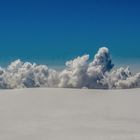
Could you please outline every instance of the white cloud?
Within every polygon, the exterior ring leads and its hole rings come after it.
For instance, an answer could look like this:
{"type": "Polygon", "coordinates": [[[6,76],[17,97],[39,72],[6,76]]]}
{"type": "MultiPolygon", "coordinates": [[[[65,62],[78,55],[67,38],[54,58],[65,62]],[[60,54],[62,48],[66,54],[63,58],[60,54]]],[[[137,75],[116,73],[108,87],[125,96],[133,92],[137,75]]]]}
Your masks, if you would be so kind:
{"type": "Polygon", "coordinates": [[[49,69],[46,65],[42,65],[32,64],[28,62],[23,62],[19,60],[17,60],[13,62],[6,68],[0,68],[0,88],[6,89],[11,88],[18,88],[39,87],[54,87],[75,88],[95,88],[102,89],[123,88],[133,88],[140,87],[140,73],[134,74],[130,72],[129,68],[124,68],[122,67],[118,69],[114,69],[108,48],[103,47],[99,49],[92,62],[88,63],[89,57],[89,55],[83,55],[82,57],[78,57],[73,60],[66,62],[66,68],[60,72],[56,71],[57,70],[49,69]]]}

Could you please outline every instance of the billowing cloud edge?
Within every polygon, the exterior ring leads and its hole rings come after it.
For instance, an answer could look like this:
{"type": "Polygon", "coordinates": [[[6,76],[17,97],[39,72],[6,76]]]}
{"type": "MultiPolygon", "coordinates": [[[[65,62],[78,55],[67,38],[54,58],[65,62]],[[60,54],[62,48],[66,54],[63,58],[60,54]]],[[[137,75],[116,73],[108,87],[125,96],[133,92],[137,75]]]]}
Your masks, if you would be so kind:
{"type": "Polygon", "coordinates": [[[57,71],[53,69],[48,68],[46,65],[38,65],[34,63],[33,64],[28,62],[22,62],[21,60],[17,60],[13,62],[8,66],[5,68],[0,68],[0,88],[3,89],[25,88],[37,87],[41,87],[74,88],[79,88],[100,89],[118,89],[135,88],[139,88],[140,86],[140,73],[133,74],[128,67],[124,68],[124,67],[117,68],[119,69],[114,68],[114,64],[112,64],[112,60],[108,49],[109,48],[103,47],[99,49],[92,62],[89,62],[89,55],[84,55],[80,57],[78,57],[73,60],[67,61],[66,64],[65,68],[61,71],[57,71]]]}

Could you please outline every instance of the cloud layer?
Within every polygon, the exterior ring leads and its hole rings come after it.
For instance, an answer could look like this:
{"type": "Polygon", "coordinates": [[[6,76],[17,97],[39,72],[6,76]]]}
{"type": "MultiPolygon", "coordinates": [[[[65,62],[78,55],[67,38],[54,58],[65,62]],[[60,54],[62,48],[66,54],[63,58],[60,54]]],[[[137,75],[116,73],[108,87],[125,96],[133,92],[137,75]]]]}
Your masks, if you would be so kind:
{"type": "Polygon", "coordinates": [[[103,47],[99,49],[92,62],[89,63],[89,55],[84,55],[80,57],[78,57],[73,60],[66,62],[66,66],[65,69],[60,72],[57,71],[49,68],[45,65],[42,65],[32,64],[28,62],[23,62],[19,60],[17,60],[13,62],[6,68],[0,68],[0,88],[5,89],[21,88],[38,87],[52,87],[73,88],[80,88],[101,89],[117,89],[132,88],[136,88],[140,87],[140,73],[134,74],[132,74],[128,67],[126,68],[120,67],[122,68],[117,69],[113,68],[115,66],[112,63],[111,57],[108,48],[103,47]]]}

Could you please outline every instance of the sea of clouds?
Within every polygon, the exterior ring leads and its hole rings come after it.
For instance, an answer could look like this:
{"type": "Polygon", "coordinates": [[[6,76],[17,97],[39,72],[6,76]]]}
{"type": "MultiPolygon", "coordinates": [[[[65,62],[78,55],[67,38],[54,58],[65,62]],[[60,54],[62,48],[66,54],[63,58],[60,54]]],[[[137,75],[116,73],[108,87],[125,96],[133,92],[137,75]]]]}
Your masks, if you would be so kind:
{"type": "Polygon", "coordinates": [[[51,87],[72,88],[80,88],[101,89],[119,89],[132,88],[136,88],[140,87],[140,73],[134,74],[129,70],[129,67],[123,68],[125,67],[122,67],[118,69],[114,68],[108,48],[103,47],[99,49],[92,62],[89,62],[89,55],[84,55],[82,56],[66,62],[66,68],[61,71],[57,71],[53,69],[48,68],[46,65],[42,65],[32,64],[28,62],[23,62],[19,60],[17,60],[13,62],[6,68],[0,68],[0,88],[3,89],[23,88],[38,87],[51,87]]]}

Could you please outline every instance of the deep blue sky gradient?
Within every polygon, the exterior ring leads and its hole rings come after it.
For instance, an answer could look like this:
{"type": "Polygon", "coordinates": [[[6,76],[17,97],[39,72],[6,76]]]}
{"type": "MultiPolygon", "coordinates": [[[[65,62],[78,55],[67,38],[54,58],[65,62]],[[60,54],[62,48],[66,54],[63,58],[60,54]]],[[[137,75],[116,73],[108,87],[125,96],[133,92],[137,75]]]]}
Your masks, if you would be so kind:
{"type": "Polygon", "coordinates": [[[38,0],[4,0],[0,2],[0,64],[8,62],[18,58],[20,58],[25,61],[35,61],[41,63],[62,63],[67,60],[83,54],[90,54],[92,57],[98,49],[100,47],[105,46],[109,48],[113,57],[117,60],[140,60],[140,0],[87,0],[38,0]]]}

